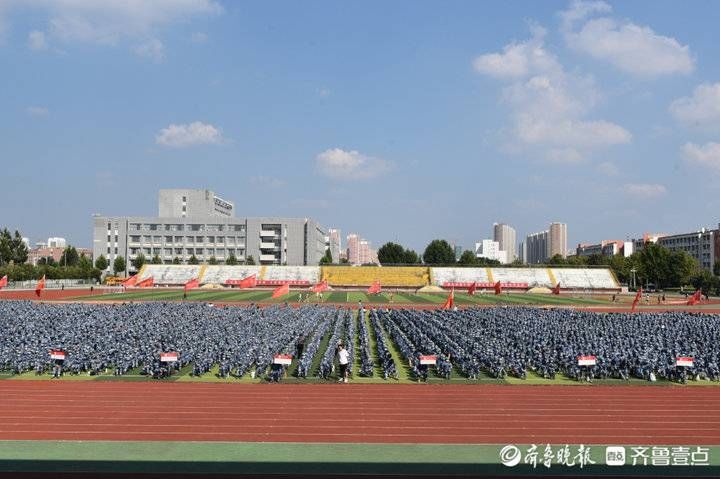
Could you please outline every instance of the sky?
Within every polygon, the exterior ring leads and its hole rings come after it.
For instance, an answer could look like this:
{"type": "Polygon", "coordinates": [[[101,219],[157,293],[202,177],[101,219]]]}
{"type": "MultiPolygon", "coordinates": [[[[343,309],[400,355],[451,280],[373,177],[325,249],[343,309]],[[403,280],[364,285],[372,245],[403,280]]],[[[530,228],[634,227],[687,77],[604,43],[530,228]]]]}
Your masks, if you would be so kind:
{"type": "Polygon", "coordinates": [[[254,2],[210,0],[0,0],[0,226],[17,229],[34,242],[53,236],[65,237],[75,246],[90,246],[92,214],[156,216],[159,188],[206,188],[235,203],[238,216],[300,216],[367,237],[376,246],[391,240],[420,251],[434,238],[450,239],[466,248],[491,235],[494,221],[514,225],[519,239],[556,221],[568,223],[568,244],[639,237],[645,232],[684,232],[718,225],[720,204],[720,35],[715,24],[720,15],[720,2],[415,1],[370,1],[254,2]]]}

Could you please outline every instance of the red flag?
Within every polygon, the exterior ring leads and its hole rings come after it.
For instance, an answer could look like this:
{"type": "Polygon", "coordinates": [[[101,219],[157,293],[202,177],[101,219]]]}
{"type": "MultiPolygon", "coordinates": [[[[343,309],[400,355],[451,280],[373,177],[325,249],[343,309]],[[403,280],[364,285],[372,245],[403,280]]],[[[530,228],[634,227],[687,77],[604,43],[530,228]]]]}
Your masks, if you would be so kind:
{"type": "Polygon", "coordinates": [[[254,274],[250,276],[241,280],[239,286],[241,288],[252,288],[256,286],[257,282],[256,275],[254,274]]]}
{"type": "Polygon", "coordinates": [[[272,294],[272,298],[276,298],[289,294],[290,290],[289,287],[289,283],[285,283],[285,284],[275,289],[272,294]]]}
{"type": "Polygon", "coordinates": [[[377,281],[374,281],[372,285],[368,288],[367,293],[372,294],[377,294],[381,292],[381,285],[380,281],[376,280],[377,281]]]}
{"type": "Polygon", "coordinates": [[[477,287],[477,282],[473,282],[471,286],[469,287],[468,292],[469,295],[474,295],[475,292],[477,287]]]}
{"type": "Polygon", "coordinates": [[[122,286],[129,287],[131,287],[136,285],[138,279],[138,275],[134,275],[122,282],[122,286]]]}
{"type": "Polygon", "coordinates": [[[194,278],[185,283],[184,288],[185,293],[189,290],[194,289],[199,287],[199,278],[194,278]]]}
{"type": "Polygon", "coordinates": [[[633,301],[632,305],[631,312],[634,311],[637,305],[640,301],[642,297],[642,288],[639,288],[639,289],[633,301]]]}
{"type": "Polygon", "coordinates": [[[315,285],[311,288],[311,292],[323,292],[329,289],[328,285],[327,280],[325,280],[315,285]]]}
{"type": "Polygon", "coordinates": [[[45,288],[45,284],[46,280],[45,279],[45,275],[43,275],[41,279],[38,282],[36,287],[35,292],[38,297],[40,297],[41,293],[41,291],[45,288]]]}
{"type": "Polygon", "coordinates": [[[502,287],[500,281],[497,281],[494,286],[495,294],[498,295],[502,293],[502,287]]]}
{"type": "Polygon", "coordinates": [[[443,304],[442,309],[452,309],[454,306],[454,287],[449,294],[445,303],[443,304]]]}
{"type": "Polygon", "coordinates": [[[687,304],[691,306],[697,304],[700,300],[702,295],[702,291],[699,289],[688,299],[687,304]]]}
{"type": "Polygon", "coordinates": [[[1,289],[6,286],[7,286],[8,282],[8,279],[7,274],[0,279],[0,289],[1,289]]]}
{"type": "Polygon", "coordinates": [[[553,288],[552,289],[552,294],[557,295],[561,294],[560,293],[560,283],[558,282],[556,286],[553,288]]]}
{"type": "Polygon", "coordinates": [[[153,277],[149,277],[145,279],[136,283],[136,286],[140,288],[151,287],[154,285],[154,281],[153,277]]]}

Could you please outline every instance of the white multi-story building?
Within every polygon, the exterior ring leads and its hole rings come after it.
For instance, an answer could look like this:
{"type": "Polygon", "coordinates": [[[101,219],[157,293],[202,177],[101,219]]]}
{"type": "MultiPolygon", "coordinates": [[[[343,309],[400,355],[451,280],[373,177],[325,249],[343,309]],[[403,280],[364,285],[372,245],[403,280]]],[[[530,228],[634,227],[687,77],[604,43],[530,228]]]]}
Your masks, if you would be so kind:
{"type": "Polygon", "coordinates": [[[48,238],[46,246],[49,248],[65,248],[66,246],[66,239],[61,237],[52,237],[48,238]]]}
{"type": "Polygon", "coordinates": [[[485,239],[475,244],[475,249],[476,257],[481,258],[485,258],[491,260],[496,260],[503,264],[508,263],[508,259],[507,252],[500,249],[499,242],[489,239],[485,239]]]}

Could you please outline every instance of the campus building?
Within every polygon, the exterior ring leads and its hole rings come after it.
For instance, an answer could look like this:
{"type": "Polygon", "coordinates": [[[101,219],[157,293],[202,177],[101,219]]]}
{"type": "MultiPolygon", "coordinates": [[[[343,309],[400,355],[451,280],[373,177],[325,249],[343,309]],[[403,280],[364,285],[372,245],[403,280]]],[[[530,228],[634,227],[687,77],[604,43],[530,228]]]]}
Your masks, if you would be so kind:
{"type": "Polygon", "coordinates": [[[475,244],[475,249],[476,257],[499,261],[502,264],[508,264],[508,253],[500,248],[500,242],[489,239],[485,239],[475,244]]]}
{"type": "Polygon", "coordinates": [[[700,267],[708,271],[712,272],[716,261],[720,261],[720,224],[717,229],[714,230],[703,228],[697,231],[671,235],[644,235],[643,239],[634,240],[637,251],[641,251],[645,244],[650,243],[656,243],[672,251],[684,251],[696,260],[700,267]]]}
{"type": "Polygon", "coordinates": [[[243,264],[251,256],[257,265],[317,265],[324,254],[326,231],[318,222],[308,218],[258,217],[236,217],[233,203],[218,196],[209,190],[183,189],[159,190],[159,217],[137,217],[133,216],[111,217],[96,215],[93,219],[93,258],[105,255],[111,266],[118,255],[127,258],[129,270],[131,261],[142,253],[148,262],[156,255],[166,264],[170,264],[176,259],[185,264],[193,255],[202,263],[214,258],[222,265],[231,255],[243,264]]]}

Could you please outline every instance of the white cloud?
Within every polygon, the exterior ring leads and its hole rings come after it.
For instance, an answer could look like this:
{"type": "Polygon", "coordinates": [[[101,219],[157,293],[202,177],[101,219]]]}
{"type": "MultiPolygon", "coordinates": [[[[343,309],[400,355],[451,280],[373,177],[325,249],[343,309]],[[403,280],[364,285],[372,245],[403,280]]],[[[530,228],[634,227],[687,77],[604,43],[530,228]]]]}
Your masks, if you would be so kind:
{"type": "Polygon", "coordinates": [[[359,180],[372,178],[385,173],[390,169],[390,163],[382,159],[364,155],[355,150],[347,151],[337,148],[329,149],[316,156],[316,166],[320,173],[333,179],[350,180],[359,180]]]}
{"type": "Polygon", "coordinates": [[[686,143],[682,148],[685,161],[710,169],[720,172],[720,143],[709,142],[702,146],[692,143],[686,143]]]}
{"type": "Polygon", "coordinates": [[[552,163],[563,164],[576,164],[584,162],[584,157],[580,152],[573,148],[561,148],[559,149],[553,149],[549,150],[546,154],[546,158],[548,162],[552,163]]]}
{"type": "Polygon", "coordinates": [[[208,38],[207,34],[202,32],[193,32],[191,36],[191,42],[197,44],[203,44],[207,42],[208,38]]]}
{"type": "Polygon", "coordinates": [[[683,97],[673,101],[670,107],[670,112],[676,120],[689,126],[705,128],[715,128],[720,129],[720,82],[713,84],[702,84],[695,88],[692,97],[683,97]]]}
{"type": "Polygon", "coordinates": [[[546,49],[544,43],[544,29],[534,26],[531,40],[521,43],[514,42],[503,49],[503,53],[483,55],[476,59],[475,67],[478,72],[497,78],[506,79],[509,83],[503,88],[502,99],[511,107],[513,126],[511,130],[513,138],[512,150],[523,150],[517,146],[548,147],[544,154],[546,159],[568,163],[580,163],[589,149],[631,142],[632,137],[629,132],[617,124],[604,120],[593,120],[585,118],[599,101],[600,95],[591,77],[567,73],[554,54],[546,49]]]}
{"type": "Polygon", "coordinates": [[[160,130],[155,139],[157,144],[170,147],[181,148],[199,145],[212,144],[221,144],[226,141],[223,137],[221,131],[212,125],[197,121],[189,124],[172,124],[167,127],[160,130]]]}
{"type": "Polygon", "coordinates": [[[572,3],[569,9],[561,13],[566,44],[571,48],[600,60],[607,61],[624,72],[639,76],[648,77],[670,74],[690,74],[694,69],[695,63],[688,46],[681,44],[674,38],[657,34],[650,27],[637,25],[627,20],[620,21],[610,17],[605,17],[590,19],[576,30],[576,24],[595,13],[610,13],[610,6],[602,2],[576,2],[572,3]]]}
{"type": "Polygon", "coordinates": [[[620,172],[618,168],[614,163],[608,161],[600,163],[597,167],[598,171],[603,174],[607,176],[617,176],[620,172]]]}
{"type": "Polygon", "coordinates": [[[49,115],[49,111],[46,107],[36,106],[30,106],[25,109],[27,115],[34,117],[46,117],[49,115]]]}
{"type": "Polygon", "coordinates": [[[626,194],[637,199],[652,199],[657,198],[666,194],[667,190],[665,186],[660,184],[654,184],[635,183],[631,184],[625,184],[623,188],[626,194]]]}
{"type": "Polygon", "coordinates": [[[28,35],[28,45],[30,49],[38,51],[47,50],[48,46],[46,41],[44,32],[40,31],[31,31],[28,35]]]}
{"type": "Polygon", "coordinates": [[[134,51],[138,56],[149,59],[156,63],[159,63],[163,61],[165,56],[165,49],[163,43],[157,39],[153,38],[135,47],[134,51]]]}
{"type": "Polygon", "coordinates": [[[43,33],[46,38],[67,43],[76,42],[106,45],[117,45],[125,41],[133,41],[138,38],[154,38],[161,29],[168,25],[188,21],[199,16],[217,15],[224,11],[218,0],[33,0],[15,1],[11,0],[5,4],[6,10],[33,10],[46,20],[47,26],[43,33]]]}

